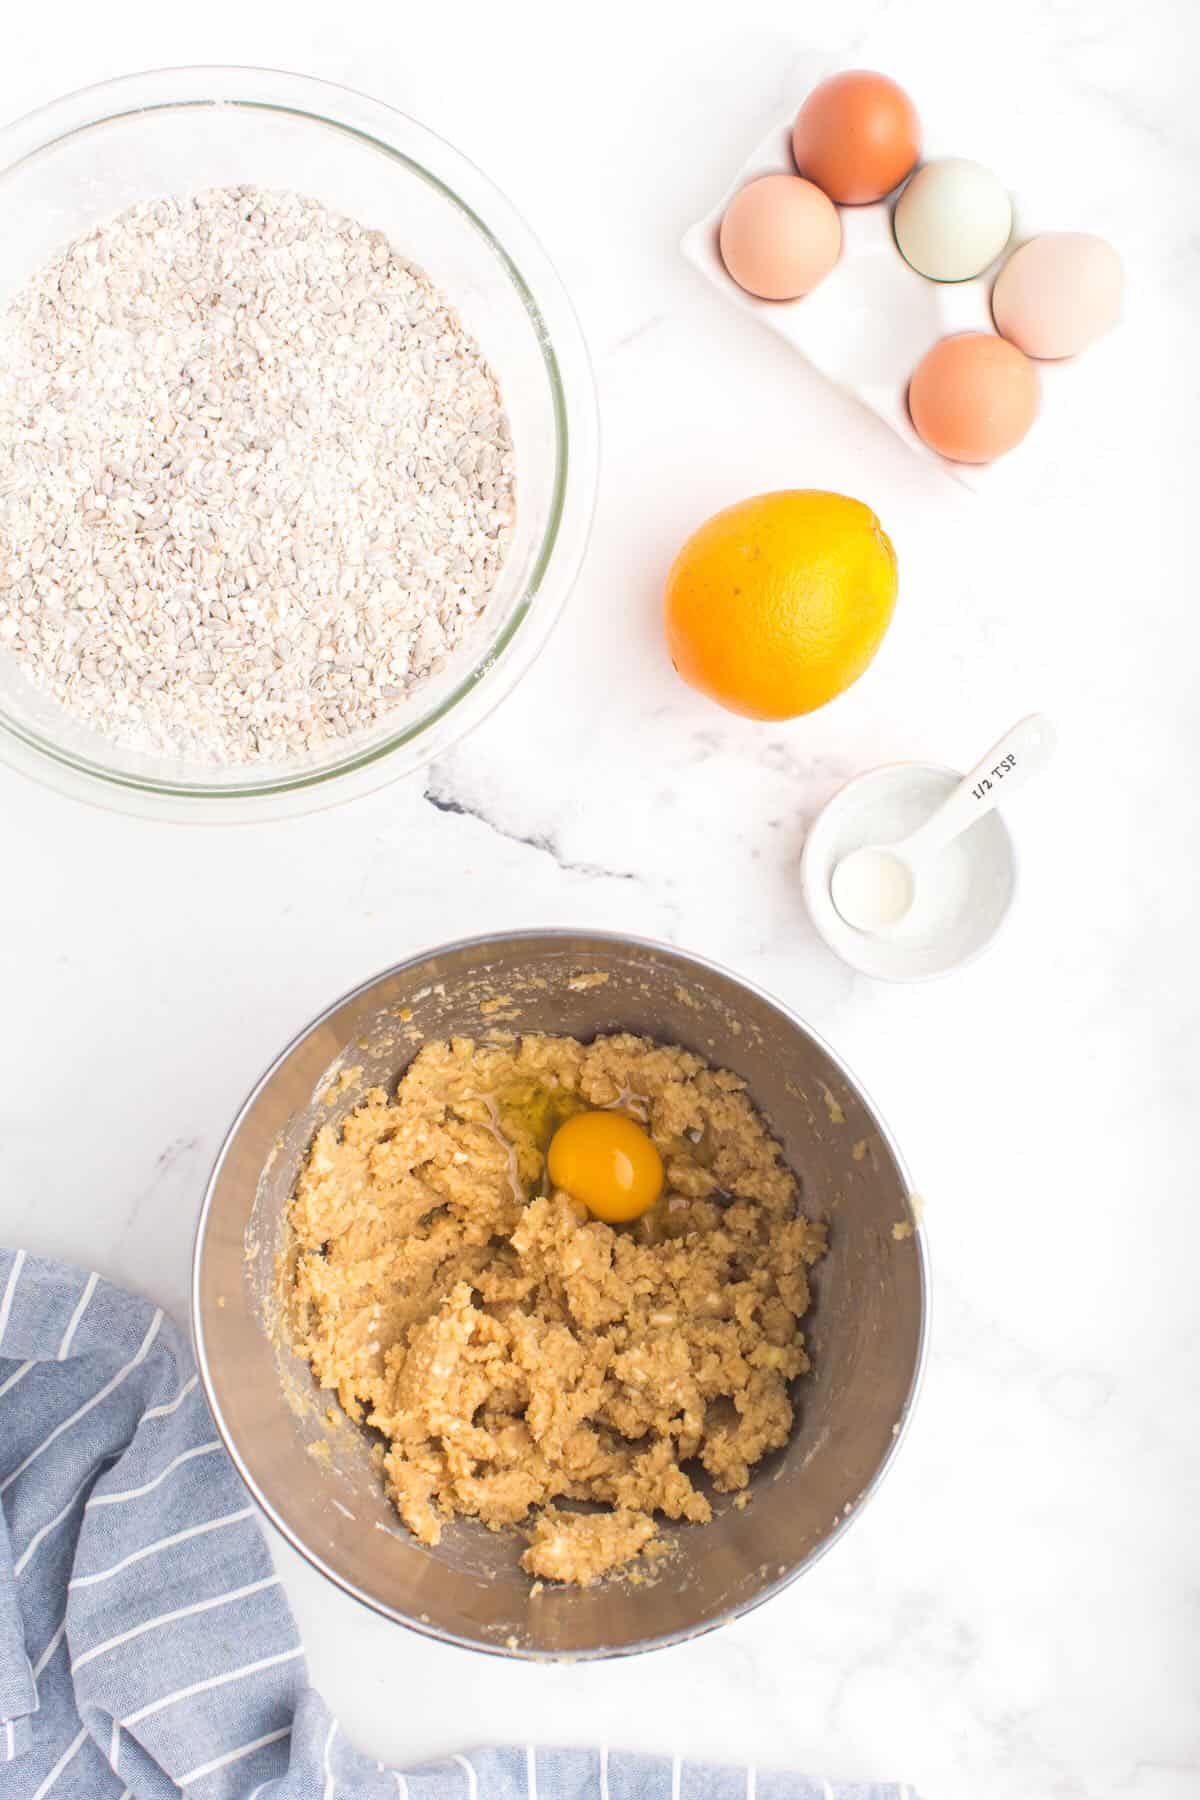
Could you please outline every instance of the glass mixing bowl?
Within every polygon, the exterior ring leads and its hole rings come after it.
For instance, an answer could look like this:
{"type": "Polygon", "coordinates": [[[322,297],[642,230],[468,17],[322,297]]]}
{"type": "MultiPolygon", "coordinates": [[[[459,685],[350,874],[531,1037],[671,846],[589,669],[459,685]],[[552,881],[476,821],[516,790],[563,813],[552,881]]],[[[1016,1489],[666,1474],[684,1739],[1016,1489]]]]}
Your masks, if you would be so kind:
{"type": "Polygon", "coordinates": [[[35,688],[12,657],[0,653],[0,758],[59,789],[118,809],[179,819],[225,822],[307,810],[362,793],[421,767],[472,728],[512,689],[545,644],[581,564],[594,504],[598,451],[595,395],[586,345],[565,291],[542,249],[501,192],[461,154],[415,121],[378,101],[325,82],[276,71],[203,67],[135,75],[73,93],[0,131],[0,298],[8,295],[71,240],[140,199],[238,183],[299,191],[382,232],[448,295],[499,379],[514,436],[518,517],[508,557],[480,621],[445,669],[374,730],[301,760],[214,767],[126,749],[80,723],[35,688]]]}

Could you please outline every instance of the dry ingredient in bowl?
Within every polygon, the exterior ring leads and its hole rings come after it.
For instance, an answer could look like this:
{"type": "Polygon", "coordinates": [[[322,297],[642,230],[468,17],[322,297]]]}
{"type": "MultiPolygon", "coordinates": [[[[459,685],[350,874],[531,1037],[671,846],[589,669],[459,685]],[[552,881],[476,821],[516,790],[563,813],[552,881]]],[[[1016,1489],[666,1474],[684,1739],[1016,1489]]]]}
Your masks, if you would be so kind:
{"type": "Polygon", "coordinates": [[[235,187],[141,203],[77,240],[10,299],[0,318],[0,643],[33,682],[85,724],[127,747],[213,765],[303,758],[384,721],[448,658],[485,605],[502,563],[514,519],[514,456],[497,380],[444,296],[381,235],[298,194],[235,187]]]}

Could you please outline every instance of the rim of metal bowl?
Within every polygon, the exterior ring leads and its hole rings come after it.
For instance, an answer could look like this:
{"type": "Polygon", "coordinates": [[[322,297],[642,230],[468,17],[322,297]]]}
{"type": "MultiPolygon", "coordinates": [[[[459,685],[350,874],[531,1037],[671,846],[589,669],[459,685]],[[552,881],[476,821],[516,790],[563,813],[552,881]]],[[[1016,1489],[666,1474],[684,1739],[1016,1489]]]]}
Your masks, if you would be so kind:
{"type": "MultiPolygon", "coordinates": [[[[598,946],[639,950],[680,958],[702,971],[729,980],[774,1009],[822,1050],[871,1113],[910,1197],[915,1193],[911,1174],[895,1138],[867,1089],[827,1040],[778,997],[719,962],[661,941],[629,934],[558,927],[530,928],[468,936],[433,946],[386,967],[344,993],[293,1036],[252,1087],[221,1144],[205,1190],[194,1241],[191,1287],[192,1340],[205,1398],[223,1444],[254,1502],[302,1559],[350,1597],[381,1616],[433,1639],[483,1654],[536,1662],[560,1661],[553,1653],[478,1642],[392,1607],[338,1572],[287,1524],[254,1479],[228,1429],[215,1394],[208,1361],[200,1299],[200,1281],[209,1213],[219,1176],[236,1135],[261,1091],[301,1043],[343,1007],[382,983],[438,955],[548,938],[586,940],[598,946]]],[[[732,1606],[702,1625],[617,1647],[602,1645],[569,1653],[568,1661],[594,1661],[639,1654],[691,1641],[754,1611],[814,1567],[857,1520],[889,1471],[906,1437],[925,1374],[929,1346],[931,1289],[929,1253],[923,1224],[917,1218],[913,1238],[918,1258],[921,1316],[912,1378],[892,1438],[878,1467],[851,1510],[807,1556],[763,1587],[746,1603],[732,1606]]]]}
{"type": "Polygon", "coordinates": [[[584,334],[563,284],[541,244],[505,195],[476,164],[411,115],[352,88],[287,71],[235,65],[194,65],[141,71],[73,91],[0,128],[0,178],[66,139],[137,115],[217,106],[278,113],[344,132],[407,168],[454,206],[489,245],[529,318],[545,370],[555,428],[555,469],[549,516],[528,582],[494,643],[433,709],[376,742],[329,764],[271,778],[252,777],[228,782],[145,777],[72,751],[0,709],[0,737],[28,774],[51,774],[26,760],[29,751],[57,766],[59,778],[99,781],[129,797],[217,803],[308,794],[315,805],[320,790],[359,774],[357,793],[392,778],[382,764],[453,717],[455,729],[430,742],[421,763],[444,751],[504,699],[540,652],[561,613],[583,560],[593,516],[598,474],[598,415],[593,373],[584,334]],[[419,155],[391,140],[404,139],[419,155]],[[527,629],[532,615],[541,629],[527,629]]]}

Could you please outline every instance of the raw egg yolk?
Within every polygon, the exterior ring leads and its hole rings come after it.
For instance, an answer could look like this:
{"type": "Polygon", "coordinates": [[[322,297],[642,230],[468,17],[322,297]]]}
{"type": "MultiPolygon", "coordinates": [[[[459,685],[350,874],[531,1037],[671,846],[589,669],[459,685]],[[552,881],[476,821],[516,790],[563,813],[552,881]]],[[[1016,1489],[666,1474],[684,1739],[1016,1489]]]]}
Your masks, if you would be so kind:
{"type": "Polygon", "coordinates": [[[660,1198],[665,1175],[661,1155],[647,1132],[629,1117],[611,1111],[599,1110],[576,1114],[565,1121],[555,1133],[548,1150],[548,1171],[552,1184],[586,1206],[595,1217],[611,1224],[630,1222],[645,1213],[660,1198]]]}

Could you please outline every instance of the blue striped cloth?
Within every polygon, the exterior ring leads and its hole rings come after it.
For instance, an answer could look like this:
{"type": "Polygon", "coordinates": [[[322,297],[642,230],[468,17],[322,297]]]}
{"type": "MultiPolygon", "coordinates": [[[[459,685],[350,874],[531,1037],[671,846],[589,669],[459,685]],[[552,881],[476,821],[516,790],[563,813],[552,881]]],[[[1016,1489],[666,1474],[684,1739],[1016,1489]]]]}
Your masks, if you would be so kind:
{"type": "Polygon", "coordinates": [[[202,1800],[558,1800],[917,1800],[907,1789],[885,1786],[838,1787],[797,1777],[606,1752],[523,1748],[474,1751],[400,1773],[357,1753],[307,1682],[302,1646],[248,1497],[220,1445],[185,1341],[161,1311],[89,1274],[0,1250],[0,1794],[19,1800],[165,1800],[182,1792],[202,1800]]]}

